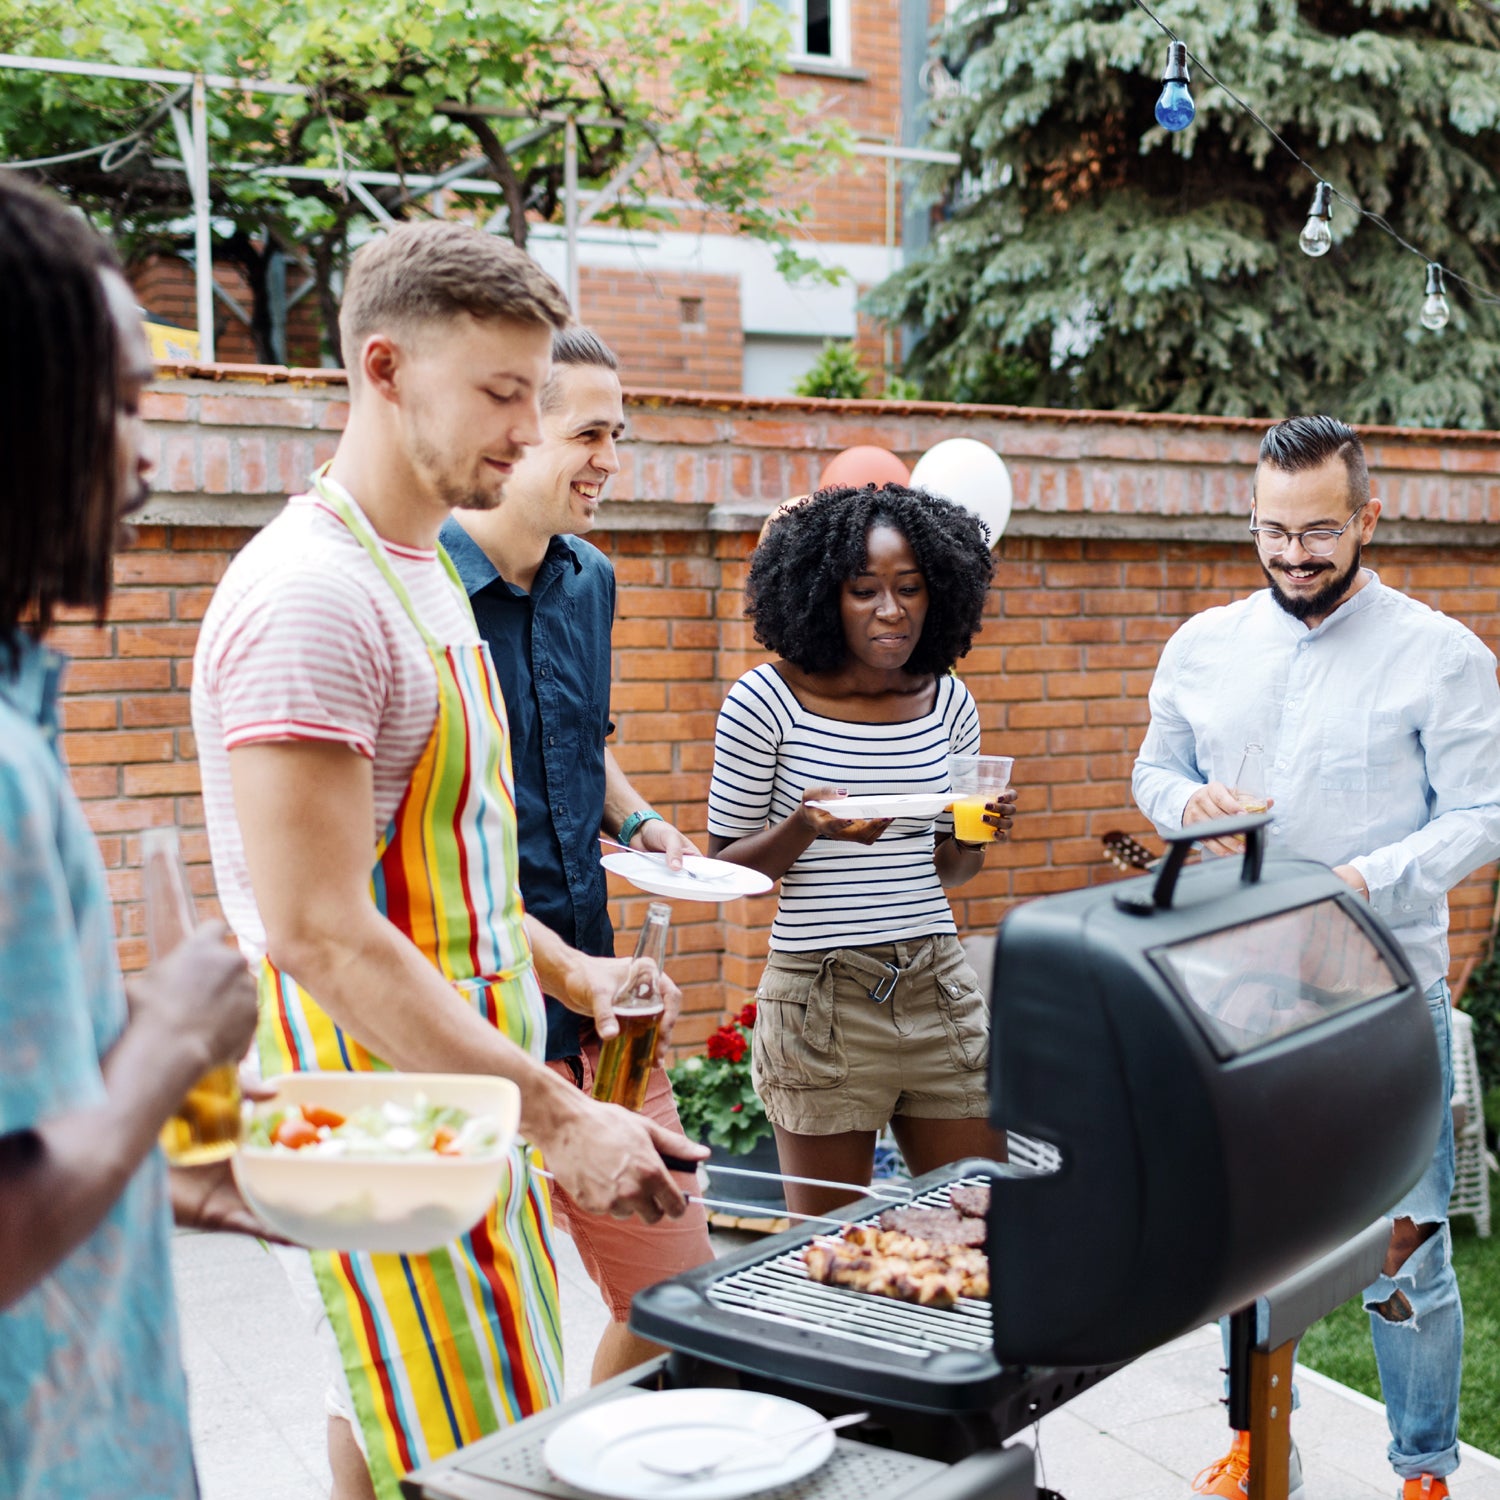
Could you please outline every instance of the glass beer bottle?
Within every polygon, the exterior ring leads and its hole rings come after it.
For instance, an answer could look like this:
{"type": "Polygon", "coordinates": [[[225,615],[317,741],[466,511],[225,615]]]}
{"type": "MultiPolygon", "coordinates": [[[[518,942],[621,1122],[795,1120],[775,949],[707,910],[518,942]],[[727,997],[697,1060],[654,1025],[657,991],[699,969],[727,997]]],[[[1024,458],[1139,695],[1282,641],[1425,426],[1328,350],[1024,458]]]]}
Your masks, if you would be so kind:
{"type": "MultiPolygon", "coordinates": [[[[161,1127],[160,1144],[169,1161],[178,1166],[204,1165],[224,1160],[234,1152],[241,1135],[241,1098],[236,1065],[231,1063],[214,1067],[196,1081],[174,1115],[161,1127]]],[[[147,829],[142,836],[142,873],[146,914],[146,935],[150,960],[157,963],[182,942],[196,925],[196,915],[176,828],[147,829]]]]}
{"type": "Polygon", "coordinates": [[[644,1102],[655,1056],[664,1006],[656,979],[664,970],[670,907],[658,901],[649,906],[646,923],[640,932],[627,980],[612,1004],[620,1032],[602,1045],[591,1096],[596,1100],[618,1104],[637,1112],[644,1102]]]}
{"type": "Polygon", "coordinates": [[[1233,793],[1245,813],[1263,813],[1269,809],[1269,798],[1263,752],[1260,743],[1246,743],[1233,789],[1233,793]]]}

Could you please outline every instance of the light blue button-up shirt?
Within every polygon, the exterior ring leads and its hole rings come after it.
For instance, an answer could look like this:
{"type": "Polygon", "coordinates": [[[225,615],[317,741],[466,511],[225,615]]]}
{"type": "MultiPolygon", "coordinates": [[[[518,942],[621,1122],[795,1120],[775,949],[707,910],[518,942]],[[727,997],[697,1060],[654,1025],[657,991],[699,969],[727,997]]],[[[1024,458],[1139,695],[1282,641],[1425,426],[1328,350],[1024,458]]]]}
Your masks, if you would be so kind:
{"type": "MultiPolygon", "coordinates": [[[[196,1495],[169,1254],[171,1224],[163,1158],[153,1151],[95,1230],[37,1285],[0,1314],[0,1496],[22,1500],[118,1500],[146,1496],[183,1500],[196,1495]]],[[[57,754],[55,704],[62,661],[23,636],[13,660],[0,659],[0,1135],[27,1132],[57,1115],[98,1105],[104,1097],[101,1062],[127,1023],[126,999],[114,952],[113,913],[98,847],[57,754]]]]}
{"type": "Polygon", "coordinates": [[[1210,781],[1233,785],[1247,743],[1261,744],[1272,807],[1269,850],[1356,868],[1369,887],[1372,908],[1395,931],[1424,989],[1448,972],[1448,891],[1471,872],[1500,855],[1500,700],[1495,657],[1468,628],[1379,582],[1367,569],[1364,587],[1311,630],[1280,607],[1269,590],[1191,618],[1166,644],[1150,692],[1151,722],[1133,772],[1134,800],[1161,832],[1177,831],[1192,793],[1210,781]]]}

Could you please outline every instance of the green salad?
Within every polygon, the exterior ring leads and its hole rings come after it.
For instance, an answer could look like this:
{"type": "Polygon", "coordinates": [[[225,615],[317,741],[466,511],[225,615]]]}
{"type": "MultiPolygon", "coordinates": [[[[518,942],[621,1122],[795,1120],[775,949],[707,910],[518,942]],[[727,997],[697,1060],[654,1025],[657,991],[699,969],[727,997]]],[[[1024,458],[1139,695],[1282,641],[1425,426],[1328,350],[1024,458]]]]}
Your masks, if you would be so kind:
{"type": "Polygon", "coordinates": [[[431,1104],[419,1093],[409,1106],[392,1101],[360,1109],[348,1115],[314,1105],[272,1106],[253,1114],[244,1143],[253,1147],[290,1151],[316,1156],[421,1156],[461,1157],[494,1154],[501,1142],[501,1125],[494,1117],[472,1114],[456,1106],[431,1104]]]}

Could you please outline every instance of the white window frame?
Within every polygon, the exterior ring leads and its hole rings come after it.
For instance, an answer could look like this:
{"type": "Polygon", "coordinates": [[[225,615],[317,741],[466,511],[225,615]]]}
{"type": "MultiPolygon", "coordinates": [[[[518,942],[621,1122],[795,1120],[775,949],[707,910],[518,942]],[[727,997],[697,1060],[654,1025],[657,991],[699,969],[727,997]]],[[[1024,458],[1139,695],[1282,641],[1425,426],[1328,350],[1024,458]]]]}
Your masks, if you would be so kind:
{"type": "Polygon", "coordinates": [[[741,0],[740,8],[742,21],[747,19],[752,6],[763,3],[771,4],[787,16],[791,26],[792,38],[787,59],[794,64],[804,62],[818,65],[848,68],[852,66],[851,25],[851,0],[830,0],[830,35],[831,49],[828,54],[810,53],[805,50],[806,34],[806,0],[741,0]]]}

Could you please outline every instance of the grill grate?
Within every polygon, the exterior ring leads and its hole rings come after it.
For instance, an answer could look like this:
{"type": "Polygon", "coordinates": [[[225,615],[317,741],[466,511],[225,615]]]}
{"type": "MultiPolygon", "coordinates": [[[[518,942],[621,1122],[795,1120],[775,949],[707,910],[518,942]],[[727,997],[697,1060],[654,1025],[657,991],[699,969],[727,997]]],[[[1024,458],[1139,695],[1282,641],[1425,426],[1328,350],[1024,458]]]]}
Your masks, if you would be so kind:
{"type": "MultiPolygon", "coordinates": [[[[812,1281],[807,1274],[800,1246],[777,1257],[748,1266],[706,1286],[705,1293],[710,1303],[746,1317],[803,1327],[865,1347],[915,1356],[962,1350],[993,1351],[991,1308],[987,1300],[963,1298],[951,1309],[924,1307],[812,1281]]],[[[948,1208],[951,1187],[987,1184],[987,1177],[970,1177],[943,1184],[912,1199],[912,1206],[948,1208]]],[[[858,1223],[875,1224],[880,1216],[876,1213],[858,1223]]]]}

